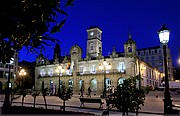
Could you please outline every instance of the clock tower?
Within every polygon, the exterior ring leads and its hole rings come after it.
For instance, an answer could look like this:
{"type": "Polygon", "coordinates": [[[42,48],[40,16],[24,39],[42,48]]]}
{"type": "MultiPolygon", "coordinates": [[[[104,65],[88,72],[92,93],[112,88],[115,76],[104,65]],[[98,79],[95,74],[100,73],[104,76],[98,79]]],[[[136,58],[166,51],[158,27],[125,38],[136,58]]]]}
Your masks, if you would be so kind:
{"type": "Polygon", "coordinates": [[[92,27],[91,25],[91,27],[87,29],[87,36],[88,34],[87,43],[87,54],[88,56],[85,57],[95,58],[101,56],[102,56],[102,43],[101,39],[102,31],[99,27],[92,27]]]}
{"type": "Polygon", "coordinates": [[[124,50],[125,56],[131,56],[131,57],[136,55],[136,43],[132,38],[132,36],[130,32],[129,32],[128,36],[128,40],[124,43],[124,50]]]}

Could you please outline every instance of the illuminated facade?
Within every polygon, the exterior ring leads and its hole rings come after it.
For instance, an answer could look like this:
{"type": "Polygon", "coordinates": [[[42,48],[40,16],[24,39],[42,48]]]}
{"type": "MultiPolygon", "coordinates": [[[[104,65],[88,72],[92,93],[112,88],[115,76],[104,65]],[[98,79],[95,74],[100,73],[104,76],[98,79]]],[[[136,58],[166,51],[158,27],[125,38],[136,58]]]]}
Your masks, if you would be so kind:
{"type": "Polygon", "coordinates": [[[102,93],[104,86],[104,80],[106,85],[107,90],[109,86],[113,86],[116,88],[118,84],[123,83],[123,80],[128,78],[131,76],[141,75],[142,80],[141,83],[142,86],[154,86],[158,87],[161,81],[163,74],[161,73],[155,68],[151,66],[145,62],[139,59],[136,55],[136,43],[132,38],[130,33],[128,39],[124,44],[124,53],[120,53],[116,52],[115,48],[113,48],[112,53],[108,56],[102,56],[102,43],[101,38],[102,30],[97,27],[91,27],[87,29],[87,40],[86,57],[82,59],[82,50],[80,46],[76,45],[72,46],[70,50],[70,56],[61,57],[61,59],[55,58],[53,63],[51,62],[41,54],[37,57],[36,61],[35,74],[35,89],[40,90],[43,88],[48,88],[51,94],[57,94],[58,86],[63,84],[67,87],[72,87],[75,92],[79,92],[80,88],[84,86],[85,93],[87,93],[88,87],[91,87],[92,92],[97,93],[102,93]],[[56,71],[59,66],[61,66],[61,68],[56,71]]]}
{"type": "MultiPolygon", "coordinates": [[[[138,49],[136,53],[139,58],[143,61],[144,61],[148,63],[152,66],[158,69],[159,71],[164,73],[165,72],[164,67],[164,62],[163,47],[161,46],[153,46],[155,47],[150,47],[146,48],[138,49]]],[[[167,47],[167,60],[168,64],[167,62],[168,66],[167,64],[168,70],[168,76],[169,80],[173,80],[173,72],[172,59],[171,55],[170,48],[167,47]]]]}

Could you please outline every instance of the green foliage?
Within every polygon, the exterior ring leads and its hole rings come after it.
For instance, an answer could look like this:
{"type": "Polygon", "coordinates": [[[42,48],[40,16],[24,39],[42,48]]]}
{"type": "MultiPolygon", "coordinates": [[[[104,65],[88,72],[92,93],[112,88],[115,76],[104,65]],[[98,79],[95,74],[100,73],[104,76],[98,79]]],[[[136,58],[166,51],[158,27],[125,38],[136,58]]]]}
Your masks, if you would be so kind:
{"type": "Polygon", "coordinates": [[[67,16],[67,13],[62,9],[72,5],[73,5],[73,0],[62,0],[60,3],[60,0],[6,0],[0,2],[0,44],[2,44],[0,47],[0,52],[5,54],[1,55],[0,59],[4,62],[9,62],[9,58],[11,58],[13,54],[9,54],[10,52],[10,48],[12,48],[17,51],[21,50],[24,45],[27,48],[29,52],[37,52],[37,49],[45,49],[44,46],[51,46],[50,42],[59,42],[59,40],[51,37],[51,34],[53,34],[60,31],[66,20],[63,15],[67,16]],[[12,55],[10,56],[7,55],[12,55]],[[5,58],[2,57],[4,56],[5,58]]]}
{"type": "Polygon", "coordinates": [[[122,110],[124,112],[128,112],[128,110],[133,111],[139,112],[137,111],[141,108],[140,105],[144,105],[144,101],[146,96],[147,93],[148,95],[149,89],[145,88],[146,87],[141,87],[139,90],[138,86],[139,87],[137,84],[138,79],[139,81],[139,76],[134,76],[136,77],[131,77],[123,81],[123,84],[121,84],[117,87],[117,91],[115,92],[113,100],[111,97],[109,100],[117,101],[113,103],[115,103],[115,107],[117,107],[117,109],[122,110]]]}
{"type": "Polygon", "coordinates": [[[59,98],[62,98],[60,99],[67,101],[65,100],[71,99],[72,95],[73,95],[73,91],[71,87],[70,86],[67,90],[66,87],[63,85],[62,85],[60,93],[59,98]]]}
{"type": "Polygon", "coordinates": [[[67,90],[66,87],[63,85],[65,84],[63,84],[60,91],[59,98],[61,98],[63,101],[63,108],[62,106],[64,112],[65,110],[65,101],[68,101],[66,100],[71,99],[73,92],[72,88],[70,86],[67,90]]]}

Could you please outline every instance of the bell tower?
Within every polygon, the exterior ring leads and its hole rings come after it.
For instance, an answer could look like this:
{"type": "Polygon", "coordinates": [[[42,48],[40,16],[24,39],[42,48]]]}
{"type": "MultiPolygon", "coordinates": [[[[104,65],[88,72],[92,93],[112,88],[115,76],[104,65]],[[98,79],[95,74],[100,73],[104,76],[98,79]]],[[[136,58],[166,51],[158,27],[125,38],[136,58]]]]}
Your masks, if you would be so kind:
{"type": "Polygon", "coordinates": [[[125,56],[135,56],[136,54],[136,42],[132,39],[132,35],[131,34],[129,30],[128,39],[124,44],[124,50],[125,56]]]}
{"type": "Polygon", "coordinates": [[[87,36],[88,34],[87,43],[87,53],[86,57],[95,58],[101,56],[102,56],[102,39],[101,41],[102,34],[102,30],[98,27],[91,26],[91,27],[87,29],[87,36]]]}

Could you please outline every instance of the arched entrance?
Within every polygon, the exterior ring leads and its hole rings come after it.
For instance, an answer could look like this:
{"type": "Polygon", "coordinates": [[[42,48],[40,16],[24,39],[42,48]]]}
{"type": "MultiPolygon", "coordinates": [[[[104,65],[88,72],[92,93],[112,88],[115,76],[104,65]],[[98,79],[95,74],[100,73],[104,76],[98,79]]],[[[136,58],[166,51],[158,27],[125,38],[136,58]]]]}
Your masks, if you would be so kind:
{"type": "Polygon", "coordinates": [[[68,83],[68,86],[72,88],[73,88],[73,81],[70,79],[68,83]]]}
{"type": "Polygon", "coordinates": [[[97,92],[97,80],[96,79],[92,79],[90,83],[90,87],[92,91],[93,92],[97,92]]]}
{"type": "Polygon", "coordinates": [[[126,78],[120,77],[118,80],[118,86],[122,84],[123,84],[123,83],[125,79],[126,78]]]}
{"type": "Polygon", "coordinates": [[[110,78],[106,78],[106,88],[109,88],[111,86],[111,82],[110,78]]]}
{"type": "Polygon", "coordinates": [[[84,80],[79,80],[79,84],[78,88],[79,92],[82,87],[84,90],[84,80]]]}

